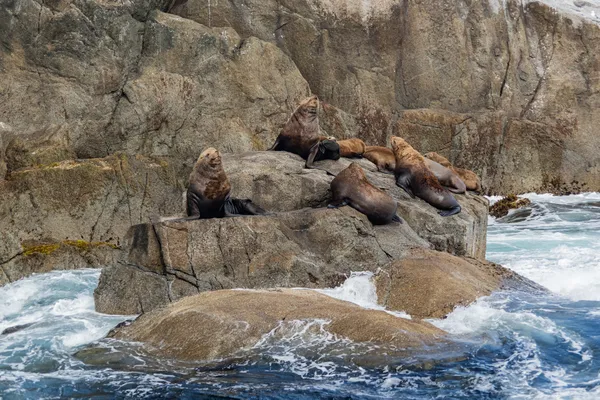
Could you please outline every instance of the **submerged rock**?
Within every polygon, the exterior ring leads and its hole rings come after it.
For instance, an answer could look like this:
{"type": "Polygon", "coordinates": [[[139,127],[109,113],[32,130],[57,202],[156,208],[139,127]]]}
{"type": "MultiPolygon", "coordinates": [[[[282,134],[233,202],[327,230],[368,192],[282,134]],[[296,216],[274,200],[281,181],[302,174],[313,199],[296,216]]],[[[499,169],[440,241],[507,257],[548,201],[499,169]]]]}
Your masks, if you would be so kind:
{"type": "Polygon", "coordinates": [[[510,270],[494,263],[468,258],[461,258],[445,253],[422,249],[413,249],[402,259],[391,263],[378,273],[376,280],[378,302],[389,310],[404,311],[416,318],[443,318],[457,306],[466,306],[480,297],[489,295],[493,292],[505,288],[535,290],[543,290],[541,287],[510,270]]]}
{"type": "Polygon", "coordinates": [[[519,209],[529,205],[532,202],[526,198],[518,198],[516,195],[512,194],[498,201],[491,206],[489,212],[493,217],[500,218],[506,216],[510,210],[515,209],[519,209]]]}
{"type": "Polygon", "coordinates": [[[117,339],[141,342],[147,345],[148,350],[160,356],[185,360],[208,360],[228,357],[256,345],[263,336],[275,330],[284,321],[326,319],[325,329],[332,334],[358,342],[366,342],[391,345],[408,350],[438,343],[444,341],[445,333],[431,324],[396,317],[383,311],[367,310],[351,303],[335,299],[311,290],[298,290],[284,289],[267,291],[225,290],[204,293],[183,299],[169,306],[143,315],[131,324],[113,331],[112,336],[117,339]]]}

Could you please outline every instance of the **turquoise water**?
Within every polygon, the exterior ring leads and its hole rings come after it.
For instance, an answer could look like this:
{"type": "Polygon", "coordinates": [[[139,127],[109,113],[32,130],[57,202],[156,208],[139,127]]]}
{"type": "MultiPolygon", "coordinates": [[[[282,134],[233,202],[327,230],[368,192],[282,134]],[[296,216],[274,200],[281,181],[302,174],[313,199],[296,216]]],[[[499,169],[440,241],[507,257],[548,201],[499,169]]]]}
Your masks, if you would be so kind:
{"type": "MultiPolygon", "coordinates": [[[[101,339],[112,327],[126,318],[103,315],[93,312],[93,292],[99,276],[99,270],[63,271],[34,276],[0,288],[0,331],[10,326],[32,323],[28,328],[0,338],[0,397],[4,399],[35,398],[262,398],[285,399],[340,398],[348,399],[403,398],[485,398],[596,399],[600,397],[600,193],[565,197],[530,195],[533,203],[530,209],[512,214],[500,221],[490,220],[487,258],[507,266],[550,289],[553,293],[539,294],[511,292],[497,293],[466,308],[459,308],[443,320],[431,320],[434,324],[452,333],[456,343],[451,353],[442,347],[426,355],[394,356],[394,350],[371,345],[358,345],[326,332],[327,321],[293,321],[266,335],[256,347],[235,358],[202,364],[186,364],[147,357],[140,346],[101,339]]],[[[327,293],[374,308],[374,293],[367,274],[356,274],[342,287],[327,293]]]]}

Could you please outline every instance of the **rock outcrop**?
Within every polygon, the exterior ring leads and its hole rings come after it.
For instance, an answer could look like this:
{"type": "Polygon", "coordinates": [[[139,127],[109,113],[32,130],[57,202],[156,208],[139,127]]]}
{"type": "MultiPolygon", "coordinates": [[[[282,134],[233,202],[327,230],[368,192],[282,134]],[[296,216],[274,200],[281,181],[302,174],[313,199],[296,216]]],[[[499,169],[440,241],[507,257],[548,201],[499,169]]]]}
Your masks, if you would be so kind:
{"type": "Polygon", "coordinates": [[[264,336],[276,330],[283,323],[298,320],[326,320],[325,330],[342,338],[346,338],[358,343],[365,342],[390,345],[407,350],[414,350],[444,341],[445,333],[429,323],[399,318],[383,311],[367,310],[351,303],[338,300],[311,290],[295,290],[285,289],[268,291],[224,290],[204,293],[184,299],[167,307],[142,315],[130,325],[116,329],[110,336],[117,339],[143,342],[149,351],[164,357],[195,361],[225,358],[252,347],[264,336]]]}
{"type": "Polygon", "coordinates": [[[148,221],[150,216],[181,212],[184,187],[167,161],[139,156],[133,157],[122,154],[101,159],[71,160],[27,167],[11,172],[9,179],[0,181],[0,223],[3,239],[0,248],[0,265],[10,282],[36,272],[46,272],[53,269],[66,269],[113,264],[120,258],[122,240],[131,225],[148,221]]]}
{"type": "Polygon", "coordinates": [[[201,291],[232,288],[307,287],[332,287],[344,280],[352,271],[374,271],[387,265],[391,260],[400,259],[413,247],[431,248],[462,256],[484,259],[487,222],[487,200],[470,194],[457,196],[463,207],[462,214],[447,218],[440,217],[435,209],[421,200],[411,198],[396,186],[391,175],[375,172],[375,166],[366,160],[360,161],[370,181],[390,194],[399,203],[398,214],[406,222],[374,227],[364,215],[349,207],[334,210],[324,208],[330,199],[329,184],[335,174],[348,166],[351,160],[316,162],[318,169],[304,169],[301,157],[285,152],[253,152],[240,155],[223,155],[223,164],[232,185],[232,197],[248,197],[274,215],[188,221],[177,218],[160,222],[134,225],[129,231],[125,247],[128,254],[124,262],[104,268],[95,296],[97,310],[104,313],[133,314],[146,312],[157,306],[201,291]]]}
{"type": "Polygon", "coordinates": [[[378,302],[388,310],[403,311],[415,318],[443,318],[458,306],[466,306],[480,297],[489,295],[493,292],[502,289],[515,289],[539,291],[544,289],[534,283],[499,265],[486,261],[456,257],[449,254],[420,248],[410,250],[401,260],[392,262],[379,272],[376,281],[378,302]]]}

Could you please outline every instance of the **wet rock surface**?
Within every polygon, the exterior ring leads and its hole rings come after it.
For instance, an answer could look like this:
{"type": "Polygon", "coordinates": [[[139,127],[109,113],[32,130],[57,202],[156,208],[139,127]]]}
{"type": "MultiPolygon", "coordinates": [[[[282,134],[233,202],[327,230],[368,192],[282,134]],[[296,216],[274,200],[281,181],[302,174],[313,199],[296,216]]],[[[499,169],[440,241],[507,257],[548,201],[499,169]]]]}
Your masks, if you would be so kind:
{"type": "Polygon", "coordinates": [[[286,321],[321,319],[329,322],[324,326],[328,332],[356,342],[366,342],[392,345],[406,350],[417,349],[444,341],[445,333],[429,323],[399,318],[383,311],[367,310],[356,305],[309,290],[298,290],[282,289],[265,291],[224,290],[199,294],[182,300],[169,306],[143,315],[131,324],[117,329],[110,334],[112,338],[141,342],[147,345],[147,349],[158,355],[185,360],[208,360],[228,357],[253,346],[265,335],[273,331],[286,321]]]}

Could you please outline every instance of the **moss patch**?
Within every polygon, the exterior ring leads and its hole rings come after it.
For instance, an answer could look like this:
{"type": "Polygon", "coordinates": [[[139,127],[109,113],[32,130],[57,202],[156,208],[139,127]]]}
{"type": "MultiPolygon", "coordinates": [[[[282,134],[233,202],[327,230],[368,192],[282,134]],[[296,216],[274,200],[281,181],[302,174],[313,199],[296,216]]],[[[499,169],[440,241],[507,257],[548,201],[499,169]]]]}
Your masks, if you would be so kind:
{"type": "Polygon", "coordinates": [[[23,256],[29,256],[36,254],[50,255],[61,247],[66,247],[75,248],[83,252],[87,252],[95,248],[104,247],[108,247],[114,249],[119,249],[120,247],[114,244],[106,242],[90,242],[82,240],[66,240],[59,242],[44,243],[36,242],[38,243],[24,242],[21,245],[23,249],[23,256]]]}
{"type": "Polygon", "coordinates": [[[530,200],[525,198],[519,199],[515,194],[511,194],[506,197],[500,200],[490,207],[489,214],[495,217],[499,218],[507,215],[510,209],[516,209],[521,208],[530,204],[530,200]]]}
{"type": "Polygon", "coordinates": [[[22,244],[23,252],[23,256],[29,256],[35,254],[41,254],[48,255],[54,252],[60,247],[60,243],[54,243],[52,244],[46,244],[30,245],[22,244]]]}

